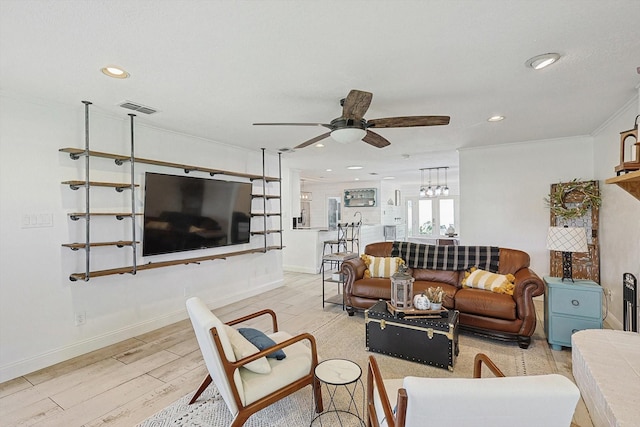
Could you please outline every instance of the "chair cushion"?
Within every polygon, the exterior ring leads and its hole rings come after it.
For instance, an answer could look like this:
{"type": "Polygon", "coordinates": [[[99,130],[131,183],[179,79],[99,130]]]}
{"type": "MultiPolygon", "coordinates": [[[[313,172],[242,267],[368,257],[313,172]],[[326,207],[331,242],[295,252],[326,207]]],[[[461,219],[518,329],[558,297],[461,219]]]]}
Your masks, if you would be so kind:
{"type": "MultiPolygon", "coordinates": [[[[263,332],[259,330],[252,328],[239,328],[238,331],[240,334],[248,340],[261,351],[276,345],[276,343],[263,332]]],[[[286,355],[282,349],[270,354],[265,357],[270,358],[275,358],[279,360],[285,359],[286,355]]]]}
{"type": "MultiPolygon", "coordinates": [[[[244,405],[248,405],[265,396],[301,378],[310,373],[312,362],[311,358],[312,354],[310,348],[305,345],[304,342],[298,342],[286,347],[287,358],[282,360],[272,359],[268,359],[271,369],[271,373],[267,375],[263,375],[257,374],[246,369],[239,369],[243,387],[244,394],[241,398],[244,405]]],[[[292,337],[287,333],[282,331],[267,335],[277,343],[284,341],[292,337]]]]}
{"type": "MultiPolygon", "coordinates": [[[[238,360],[256,353],[260,351],[257,347],[244,337],[239,331],[232,327],[224,324],[225,331],[233,349],[236,360],[238,360]]],[[[271,372],[271,368],[265,356],[254,361],[243,366],[245,368],[258,374],[268,374],[271,372]]]]}

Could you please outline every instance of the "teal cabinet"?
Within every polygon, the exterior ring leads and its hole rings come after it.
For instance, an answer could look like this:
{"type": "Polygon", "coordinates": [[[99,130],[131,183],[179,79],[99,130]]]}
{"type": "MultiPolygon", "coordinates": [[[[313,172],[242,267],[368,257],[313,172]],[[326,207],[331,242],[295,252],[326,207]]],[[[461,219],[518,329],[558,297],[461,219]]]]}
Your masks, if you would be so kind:
{"type": "Polygon", "coordinates": [[[588,280],[563,281],[558,277],[543,277],[545,284],[545,299],[544,322],[545,332],[547,339],[553,350],[561,350],[562,346],[571,347],[571,335],[579,330],[590,329],[602,329],[602,288],[598,283],[588,280]]]}

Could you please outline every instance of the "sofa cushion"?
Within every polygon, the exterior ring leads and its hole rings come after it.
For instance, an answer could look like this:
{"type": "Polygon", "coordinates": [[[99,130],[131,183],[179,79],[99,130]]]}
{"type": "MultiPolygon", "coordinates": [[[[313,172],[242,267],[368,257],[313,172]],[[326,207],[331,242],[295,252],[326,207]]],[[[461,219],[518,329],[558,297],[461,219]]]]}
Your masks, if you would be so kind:
{"type": "Polygon", "coordinates": [[[364,274],[364,278],[389,278],[398,271],[398,267],[405,263],[400,257],[376,257],[365,254],[361,255],[361,256],[367,267],[364,274]]]}
{"type": "Polygon", "coordinates": [[[523,268],[526,268],[530,266],[530,258],[527,253],[519,250],[506,248],[500,248],[499,268],[498,273],[503,274],[514,274],[523,268]]]}
{"type": "Polygon", "coordinates": [[[470,272],[465,272],[465,277],[461,284],[465,287],[476,288],[504,294],[513,295],[515,278],[512,274],[504,275],[493,273],[480,269],[472,268],[470,272]]]}
{"type": "Polygon", "coordinates": [[[366,278],[355,281],[351,290],[351,294],[359,297],[375,299],[373,300],[384,299],[389,300],[391,297],[391,283],[390,279],[378,278],[366,278]]]}
{"type": "Polygon", "coordinates": [[[421,281],[416,280],[413,284],[413,294],[416,295],[423,293],[429,288],[434,288],[441,287],[445,293],[443,301],[443,306],[448,309],[454,309],[455,307],[454,298],[459,288],[445,283],[434,281],[421,281]]]}
{"type": "Polygon", "coordinates": [[[458,290],[455,295],[455,309],[461,312],[503,319],[512,320],[516,320],[516,303],[512,296],[504,294],[500,294],[472,288],[464,288],[458,290]]]}
{"type": "Polygon", "coordinates": [[[459,283],[459,272],[457,271],[438,270],[426,269],[411,269],[410,273],[415,280],[418,281],[445,283],[456,287],[459,283]]]}

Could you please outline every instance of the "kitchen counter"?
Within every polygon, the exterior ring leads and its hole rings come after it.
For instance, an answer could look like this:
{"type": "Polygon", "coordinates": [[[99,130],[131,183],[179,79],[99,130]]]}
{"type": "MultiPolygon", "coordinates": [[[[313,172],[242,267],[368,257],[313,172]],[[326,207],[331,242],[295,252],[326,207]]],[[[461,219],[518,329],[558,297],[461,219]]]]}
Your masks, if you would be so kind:
{"type": "MultiPolygon", "coordinates": [[[[325,227],[310,227],[308,228],[299,228],[286,231],[284,235],[283,262],[283,269],[287,271],[317,274],[320,272],[321,262],[324,246],[324,242],[328,240],[334,240],[338,238],[338,230],[330,230],[325,227]]],[[[362,253],[366,245],[373,242],[384,241],[384,226],[375,224],[377,225],[362,225],[360,239],[360,253],[362,253]]]]}

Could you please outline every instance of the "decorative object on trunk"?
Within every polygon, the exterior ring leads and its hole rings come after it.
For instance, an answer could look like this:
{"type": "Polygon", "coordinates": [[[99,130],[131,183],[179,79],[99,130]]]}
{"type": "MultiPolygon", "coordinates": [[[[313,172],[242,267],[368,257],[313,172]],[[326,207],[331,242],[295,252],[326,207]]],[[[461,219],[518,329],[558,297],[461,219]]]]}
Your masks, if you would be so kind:
{"type": "Polygon", "coordinates": [[[601,199],[598,188],[593,181],[579,182],[576,178],[571,181],[566,183],[560,183],[556,184],[555,189],[545,200],[551,210],[556,216],[567,219],[579,218],[584,216],[591,207],[599,207],[601,204],[601,199]],[[583,200],[572,207],[566,206],[566,199],[569,194],[574,192],[579,193],[583,195],[583,200]]]}
{"type": "Polygon", "coordinates": [[[426,290],[426,294],[428,298],[431,303],[431,310],[437,310],[441,309],[445,293],[444,292],[442,287],[439,286],[435,288],[431,287],[426,290]]]}
{"type": "Polygon", "coordinates": [[[415,309],[420,310],[429,310],[431,305],[431,303],[429,299],[425,294],[426,293],[422,293],[415,296],[413,302],[415,309]]]}
{"type": "Polygon", "coordinates": [[[407,272],[408,268],[402,263],[398,268],[397,272],[391,276],[391,304],[397,308],[407,309],[412,308],[413,302],[413,282],[416,280],[407,272]]]}

